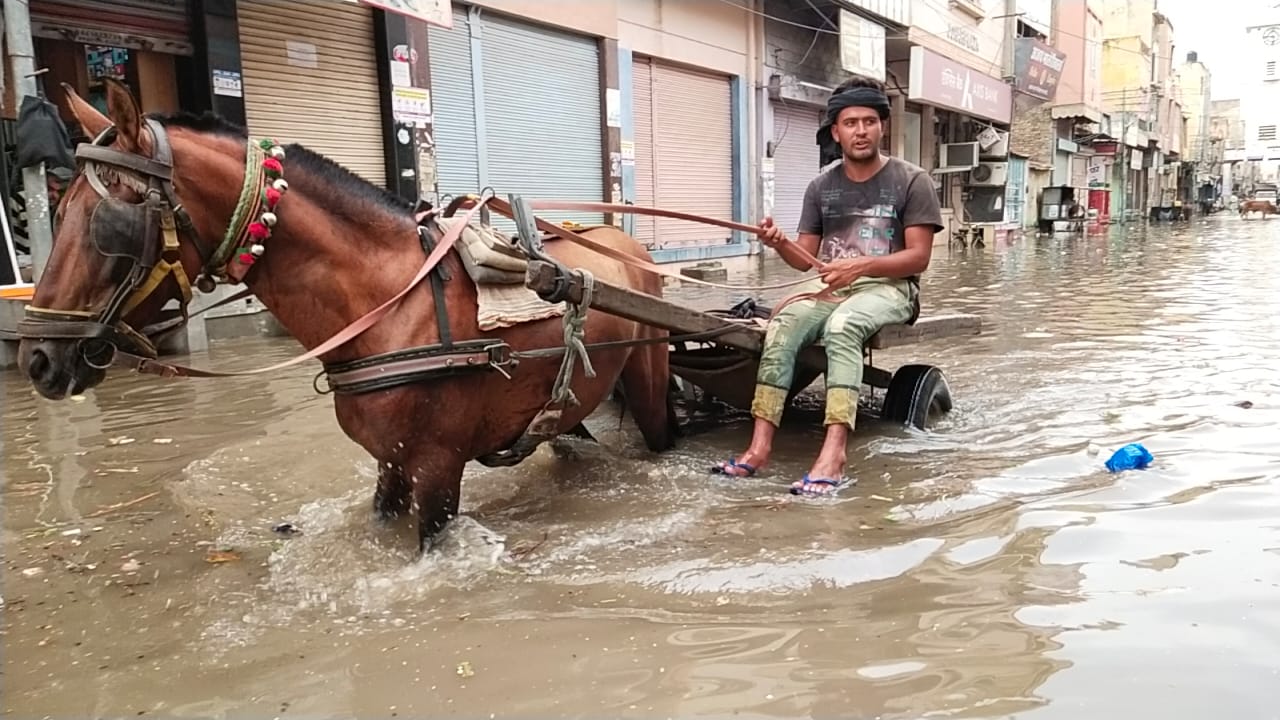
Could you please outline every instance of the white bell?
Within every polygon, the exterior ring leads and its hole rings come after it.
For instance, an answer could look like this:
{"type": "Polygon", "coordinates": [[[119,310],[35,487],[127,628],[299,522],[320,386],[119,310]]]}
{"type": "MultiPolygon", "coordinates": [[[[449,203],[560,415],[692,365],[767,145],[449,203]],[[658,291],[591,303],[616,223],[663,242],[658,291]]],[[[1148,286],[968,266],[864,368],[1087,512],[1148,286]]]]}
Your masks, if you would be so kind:
{"type": "Polygon", "coordinates": [[[278,145],[274,145],[270,150],[271,156],[279,160],[285,158],[285,152],[284,148],[278,145]]]}
{"type": "Polygon", "coordinates": [[[265,251],[265,247],[261,244],[254,243],[249,249],[251,254],[256,257],[260,257],[265,251]]]}
{"type": "Polygon", "coordinates": [[[277,217],[275,213],[271,212],[264,212],[261,217],[262,223],[269,227],[274,227],[277,221],[277,217]]]}
{"type": "Polygon", "coordinates": [[[288,188],[288,183],[282,178],[281,178],[274,181],[272,185],[274,189],[280,192],[285,192],[288,188]]]}

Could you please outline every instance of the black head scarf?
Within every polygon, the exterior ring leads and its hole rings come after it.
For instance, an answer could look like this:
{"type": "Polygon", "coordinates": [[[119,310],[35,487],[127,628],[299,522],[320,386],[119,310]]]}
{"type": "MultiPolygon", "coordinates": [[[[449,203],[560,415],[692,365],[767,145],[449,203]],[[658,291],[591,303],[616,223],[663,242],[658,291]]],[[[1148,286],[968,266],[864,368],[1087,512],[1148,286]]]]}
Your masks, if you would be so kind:
{"type": "Polygon", "coordinates": [[[831,132],[842,110],[851,107],[867,107],[875,110],[882,121],[890,116],[890,103],[886,94],[878,89],[863,87],[853,87],[837,93],[833,93],[827,102],[825,118],[814,138],[821,149],[822,164],[841,157],[842,151],[838,144],[833,138],[831,132]]]}

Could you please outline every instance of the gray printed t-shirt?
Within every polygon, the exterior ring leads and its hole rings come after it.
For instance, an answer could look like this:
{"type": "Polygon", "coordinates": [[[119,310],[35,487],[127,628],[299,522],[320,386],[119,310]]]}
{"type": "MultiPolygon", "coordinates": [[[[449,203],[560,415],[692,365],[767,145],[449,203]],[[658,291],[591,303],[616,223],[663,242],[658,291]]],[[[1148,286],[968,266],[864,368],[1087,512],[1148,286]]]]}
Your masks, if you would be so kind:
{"type": "MultiPolygon", "coordinates": [[[[846,176],[842,162],[833,163],[811,181],[805,193],[797,232],[820,235],[818,259],[824,262],[860,256],[882,256],[905,249],[904,228],[914,225],[930,225],[935,234],[943,229],[940,207],[932,180],[923,168],[891,156],[879,171],[866,182],[854,182],[846,176]]],[[[864,278],[857,281],[890,281],[884,278],[864,278]]]]}

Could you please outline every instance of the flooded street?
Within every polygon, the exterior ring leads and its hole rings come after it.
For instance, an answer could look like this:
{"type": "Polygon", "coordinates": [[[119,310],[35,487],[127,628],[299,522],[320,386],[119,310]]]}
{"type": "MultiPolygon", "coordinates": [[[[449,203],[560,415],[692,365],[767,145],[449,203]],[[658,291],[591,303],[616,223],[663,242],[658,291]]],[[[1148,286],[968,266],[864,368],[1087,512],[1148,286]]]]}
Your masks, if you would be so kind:
{"type": "MultiPolygon", "coordinates": [[[[316,364],[250,379],[174,380],[119,375],[76,402],[41,401],[16,372],[3,373],[3,713],[15,717],[673,717],[1274,718],[1280,675],[1280,379],[1280,222],[1218,217],[1088,237],[1034,238],[968,250],[937,247],[923,286],[924,315],[970,311],[984,317],[983,334],[876,353],[878,366],[930,361],[946,371],[957,407],[929,434],[863,421],[850,444],[850,472],[859,480],[833,500],[795,499],[785,489],[807,469],[822,435],[818,425],[783,428],[772,465],[752,480],[711,476],[706,468],[745,447],[751,425],[740,420],[690,436],[662,457],[647,453],[631,421],[606,406],[588,424],[601,443],[575,442],[576,458],[561,459],[545,447],[518,468],[468,468],[462,510],[438,551],[418,560],[410,524],[379,525],[371,514],[375,464],[339,431],[329,398],[311,390],[316,364]],[[1110,475],[1103,466],[1112,449],[1140,441],[1156,456],[1149,470],[1110,475]]],[[[219,369],[257,367],[295,354],[291,341],[224,342],[191,362],[219,369]]],[[[746,295],[681,289],[693,305],[724,308],[746,295]]]]}

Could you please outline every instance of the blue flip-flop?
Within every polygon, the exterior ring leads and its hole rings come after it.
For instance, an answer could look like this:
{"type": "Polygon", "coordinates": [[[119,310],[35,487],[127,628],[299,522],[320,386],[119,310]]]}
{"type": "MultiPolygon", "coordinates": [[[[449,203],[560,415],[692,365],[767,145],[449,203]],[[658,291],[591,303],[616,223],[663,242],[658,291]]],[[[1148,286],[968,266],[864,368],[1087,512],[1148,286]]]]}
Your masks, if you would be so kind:
{"type": "Polygon", "coordinates": [[[845,480],[828,478],[811,478],[807,472],[802,479],[802,487],[791,486],[789,490],[792,495],[804,495],[816,497],[820,497],[833,495],[839,487],[845,484],[845,480]],[[826,492],[817,492],[809,490],[810,485],[823,485],[831,487],[831,490],[826,492]]]}
{"type": "Polygon", "coordinates": [[[755,475],[758,470],[753,466],[746,463],[741,463],[732,457],[724,463],[712,467],[710,471],[714,474],[721,474],[733,477],[751,477],[755,475]],[[739,468],[746,471],[746,475],[739,475],[727,471],[728,468],[739,468]]]}

